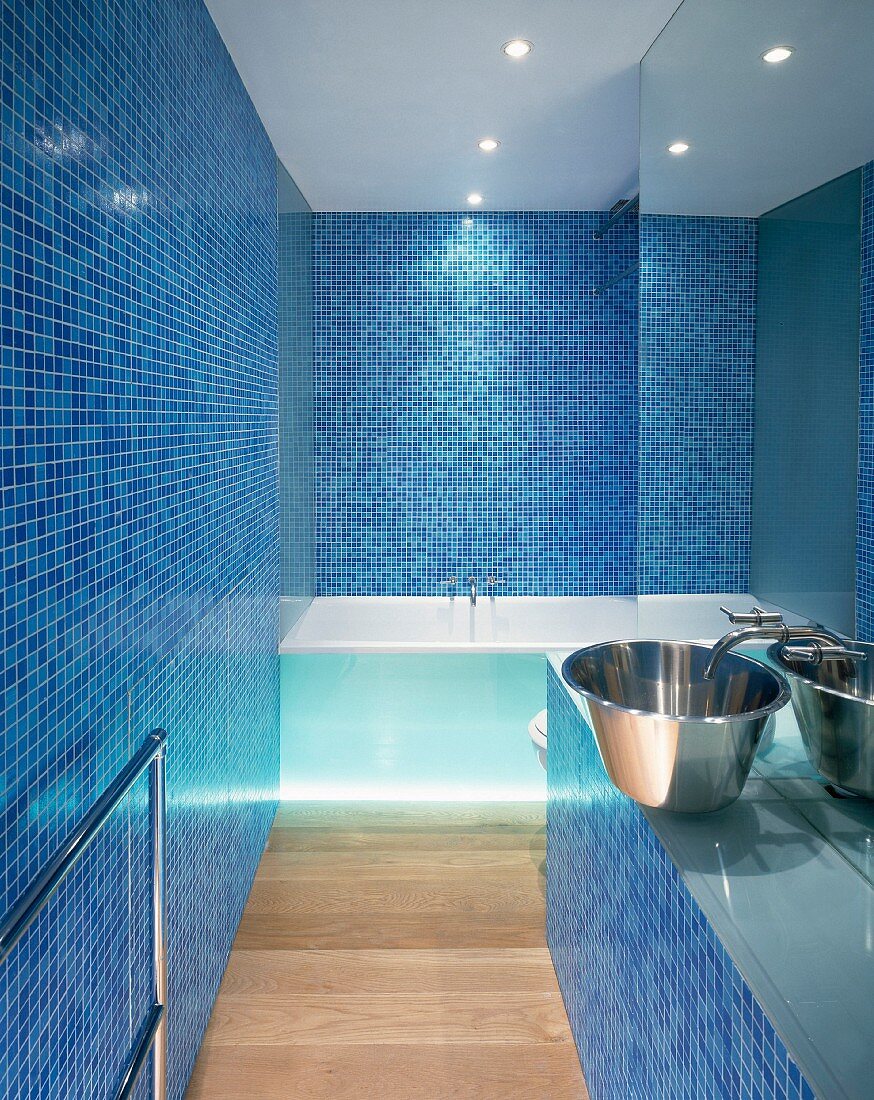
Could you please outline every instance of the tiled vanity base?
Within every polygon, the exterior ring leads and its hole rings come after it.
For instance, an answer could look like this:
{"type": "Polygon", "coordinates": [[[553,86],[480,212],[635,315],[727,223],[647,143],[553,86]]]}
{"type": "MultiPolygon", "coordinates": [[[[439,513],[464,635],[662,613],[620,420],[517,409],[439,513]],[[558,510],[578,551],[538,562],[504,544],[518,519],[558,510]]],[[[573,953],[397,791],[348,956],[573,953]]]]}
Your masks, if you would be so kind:
{"type": "Polygon", "coordinates": [[[547,920],[548,941],[592,1100],[796,1100],[815,1096],[639,809],[609,783],[591,733],[552,665],[548,672],[549,744],[548,767],[547,920]]]}

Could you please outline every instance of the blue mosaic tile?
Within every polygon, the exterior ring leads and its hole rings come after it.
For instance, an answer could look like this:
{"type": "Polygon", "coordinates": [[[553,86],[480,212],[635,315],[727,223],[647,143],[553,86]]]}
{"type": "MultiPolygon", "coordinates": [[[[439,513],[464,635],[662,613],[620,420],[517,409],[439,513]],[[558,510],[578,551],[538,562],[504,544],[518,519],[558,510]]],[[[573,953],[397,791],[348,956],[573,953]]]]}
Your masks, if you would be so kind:
{"type": "Polygon", "coordinates": [[[280,441],[281,591],[283,596],[304,599],[315,595],[313,384],[313,287],[312,282],[313,214],[304,210],[299,212],[280,212],[278,232],[278,274],[280,441]]]}
{"type": "Polygon", "coordinates": [[[447,575],[498,575],[505,594],[573,595],[626,594],[635,591],[637,279],[633,277],[598,298],[590,290],[636,260],[637,218],[630,216],[598,243],[591,238],[604,213],[316,214],[314,256],[317,584],[319,595],[418,595],[439,593],[447,575]]]}
{"type": "MultiPolygon", "coordinates": [[[[0,610],[4,642],[0,876],[3,909],[18,896],[70,828],[155,724],[168,729],[168,848],[171,1098],[181,1098],[274,809],[278,776],[278,605],[276,175],[274,152],[201,0],[144,4],[131,0],[0,0],[0,436],[2,524],[0,610]]],[[[147,800],[142,781],[0,971],[0,1095],[18,1100],[63,1100],[111,1096],[150,998],[147,800]]]]}
{"type": "Polygon", "coordinates": [[[754,401],[757,222],[753,219],[644,214],[640,219],[640,402],[639,589],[642,594],[743,591],[748,588],[754,401]]]}
{"type": "Polygon", "coordinates": [[[592,1100],[814,1100],[812,1091],[636,804],[613,788],[602,765],[593,736],[553,667],[548,670],[547,939],[592,1100]]]}
{"type": "Polygon", "coordinates": [[[860,361],[859,457],[856,597],[857,636],[864,641],[874,641],[874,160],[863,167],[862,188],[862,249],[861,272],[860,361]]]}

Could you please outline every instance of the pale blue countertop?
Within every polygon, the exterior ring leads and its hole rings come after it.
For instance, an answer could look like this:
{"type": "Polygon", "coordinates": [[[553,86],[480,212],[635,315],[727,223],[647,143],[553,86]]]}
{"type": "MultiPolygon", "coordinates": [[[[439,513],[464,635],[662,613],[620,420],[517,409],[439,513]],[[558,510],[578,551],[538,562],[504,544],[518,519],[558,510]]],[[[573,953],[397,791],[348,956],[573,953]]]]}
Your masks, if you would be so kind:
{"type": "MultiPolygon", "coordinates": [[[[833,799],[808,763],[790,704],[778,714],[774,742],[759,756],[741,797],[732,806],[712,815],[686,815],[641,808],[697,902],[821,1100],[868,1100],[874,1093],[874,865],[874,802],[833,799]]],[[[559,675],[563,653],[549,656],[559,675]]],[[[672,631],[661,636],[683,637],[683,633],[672,631]]],[[[568,687],[569,695],[579,704],[579,697],[568,687]]]]}

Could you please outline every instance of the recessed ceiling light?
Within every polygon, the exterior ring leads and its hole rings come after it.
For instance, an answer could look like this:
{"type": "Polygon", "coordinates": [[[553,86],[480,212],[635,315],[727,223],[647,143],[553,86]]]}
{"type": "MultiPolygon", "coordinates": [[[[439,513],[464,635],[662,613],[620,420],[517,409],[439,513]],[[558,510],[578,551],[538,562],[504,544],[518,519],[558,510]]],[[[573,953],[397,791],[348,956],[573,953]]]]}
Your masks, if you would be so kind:
{"type": "Polygon", "coordinates": [[[492,138],[484,138],[477,143],[479,150],[486,152],[491,152],[497,149],[501,143],[499,140],[492,138]]]}
{"type": "Polygon", "coordinates": [[[683,141],[677,141],[667,147],[668,152],[674,155],[681,155],[687,152],[690,148],[689,144],[683,141]]]}
{"type": "Polygon", "coordinates": [[[522,39],[514,39],[504,43],[501,48],[502,52],[507,56],[513,59],[521,59],[528,55],[533,49],[533,45],[530,41],[522,39]]]}
{"type": "Polygon", "coordinates": [[[483,200],[483,196],[480,193],[474,192],[467,195],[467,202],[472,205],[477,206],[481,204],[483,200]]]}
{"type": "Polygon", "coordinates": [[[770,64],[775,64],[783,62],[789,58],[794,52],[794,48],[781,45],[770,48],[761,55],[763,61],[770,64]]]}

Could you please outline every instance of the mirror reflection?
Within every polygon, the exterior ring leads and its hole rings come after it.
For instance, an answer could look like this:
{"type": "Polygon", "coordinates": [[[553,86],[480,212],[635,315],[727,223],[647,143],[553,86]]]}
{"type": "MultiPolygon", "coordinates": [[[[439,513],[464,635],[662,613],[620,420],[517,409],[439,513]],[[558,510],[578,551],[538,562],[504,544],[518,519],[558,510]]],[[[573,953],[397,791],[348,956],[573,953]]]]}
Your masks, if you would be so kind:
{"type": "Polygon", "coordinates": [[[871,878],[869,853],[874,826],[874,767],[868,642],[874,632],[874,435],[867,411],[874,374],[874,72],[868,46],[874,38],[874,5],[857,2],[685,0],[642,61],[640,164],[640,428],[639,591],[744,593],[795,622],[817,623],[843,637],[859,659],[816,666],[814,650],[799,649],[787,668],[775,650],[755,656],[778,665],[793,687],[793,706],[778,714],[777,736],[759,751],[754,770],[794,804],[861,872],[871,878]]]}
{"type": "MultiPolygon", "coordinates": [[[[677,457],[662,457],[664,483],[674,490],[673,517],[680,526],[701,520],[694,550],[710,560],[706,571],[713,590],[744,591],[850,635],[869,634],[868,577],[856,577],[857,535],[868,537],[865,500],[860,510],[857,485],[865,489],[865,452],[860,466],[859,400],[863,277],[863,194],[874,156],[874,72],[866,45],[874,38],[874,6],[848,0],[828,4],[779,0],[752,6],[742,0],[685,0],[645,57],[641,69],[641,303],[642,385],[653,375],[652,396],[662,407],[677,402],[677,457]],[[688,339],[662,340],[666,315],[688,339]],[[685,498],[685,514],[677,514],[676,498],[685,498]],[[683,469],[701,461],[703,474],[683,469]]],[[[659,579],[645,574],[661,540],[683,541],[681,531],[654,536],[645,524],[653,502],[643,499],[642,591],[659,579]]],[[[642,447],[662,446],[666,437],[645,431],[666,418],[643,407],[642,447]]]]}

